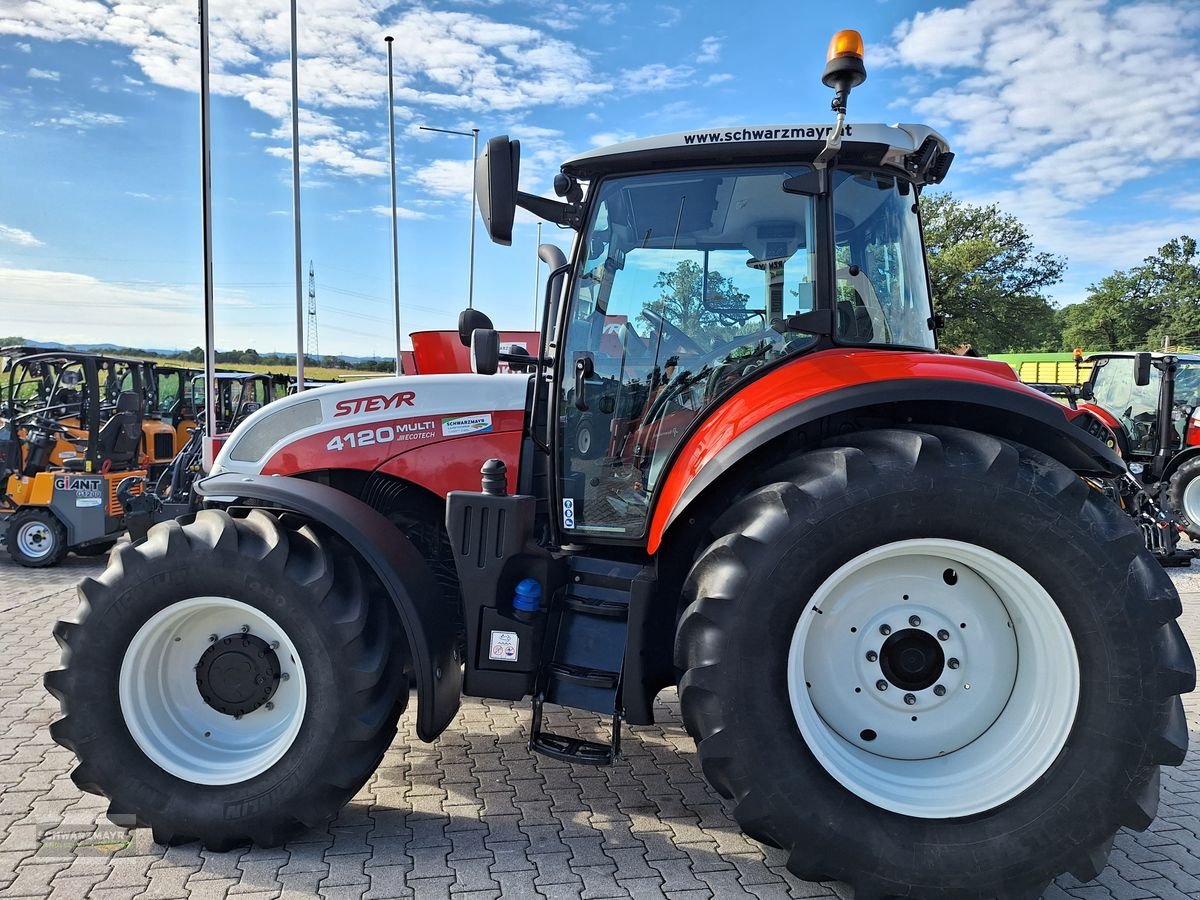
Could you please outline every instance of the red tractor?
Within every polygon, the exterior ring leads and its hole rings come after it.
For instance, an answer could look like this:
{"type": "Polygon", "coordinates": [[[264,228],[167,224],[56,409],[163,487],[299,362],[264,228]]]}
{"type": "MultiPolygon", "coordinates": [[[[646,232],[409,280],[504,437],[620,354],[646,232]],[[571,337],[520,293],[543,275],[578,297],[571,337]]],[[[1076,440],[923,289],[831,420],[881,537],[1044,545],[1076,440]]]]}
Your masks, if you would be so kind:
{"type": "Polygon", "coordinates": [[[487,318],[469,310],[459,322],[476,374],[427,375],[332,386],[280,400],[249,417],[227,441],[201,491],[209,508],[154,527],[143,542],[117,547],[103,576],[82,582],[79,612],[55,628],[64,656],[45,683],[63,707],[51,734],[80,758],[73,780],[166,844],[200,839],[208,848],[277,844],[334,816],[379,765],[415,686],[417,735],[431,742],[452,722],[464,696],[532,701],[530,749],[578,764],[608,764],[618,752],[621,726],[652,723],[654,696],[674,685],[706,775],[748,835],[785,850],[798,877],[849,881],[860,898],[1033,898],[1061,871],[1093,879],[1120,827],[1147,828],[1157,812],[1160,766],[1183,762],[1189,737],[1180,696],[1194,687],[1194,662],[1178,625],[1180,599],[1130,520],[1094,486],[1126,472],[1094,420],[1018,383],[1007,365],[937,353],[917,200],[924,186],[942,181],[952,158],[944,139],[924,126],[845,125],[845,97],[864,77],[860,39],[840,34],[823,79],[835,92],[836,124],[741,127],[667,135],[594,150],[563,163],[554,200],[518,191],[519,144],[491,139],[477,171],[484,222],[494,242],[509,244],[516,206],[578,231],[571,259],[551,245],[542,338],[532,354],[503,352],[487,318]],[[545,704],[598,712],[612,733],[596,743],[545,731],[545,704]],[[576,437],[583,415],[594,424],[586,451],[576,437]]]}

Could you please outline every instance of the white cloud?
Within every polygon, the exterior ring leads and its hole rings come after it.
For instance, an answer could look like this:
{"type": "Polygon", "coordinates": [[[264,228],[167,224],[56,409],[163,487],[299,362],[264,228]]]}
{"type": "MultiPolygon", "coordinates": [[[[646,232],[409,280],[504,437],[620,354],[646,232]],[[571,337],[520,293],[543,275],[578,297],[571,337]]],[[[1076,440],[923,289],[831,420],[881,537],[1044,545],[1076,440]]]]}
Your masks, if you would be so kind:
{"type": "Polygon", "coordinates": [[[428,164],[417,168],[409,179],[428,193],[438,197],[470,198],[473,175],[471,159],[435,159],[428,164]]]}
{"type": "Polygon", "coordinates": [[[713,86],[719,84],[726,83],[733,80],[735,76],[730,73],[714,73],[707,78],[705,82],[705,86],[713,86]]]}
{"type": "MultiPolygon", "coordinates": [[[[418,220],[428,219],[430,215],[421,211],[398,206],[395,208],[397,219],[418,220]]],[[[392,211],[390,207],[385,205],[372,207],[371,211],[379,215],[390,217],[392,211]]]]}
{"type": "MultiPolygon", "coordinates": [[[[149,347],[178,347],[185,336],[197,334],[202,327],[201,287],[131,281],[107,281],[89,275],[67,271],[0,267],[0,284],[4,285],[5,328],[12,334],[34,339],[50,339],[69,343],[130,342],[128,324],[120,314],[136,311],[136,343],[149,347]]],[[[219,328],[234,317],[255,314],[261,307],[261,299],[218,287],[216,302],[219,328]]],[[[247,336],[245,331],[239,331],[241,339],[252,345],[263,335],[247,336]]]]}
{"type": "MultiPolygon", "coordinates": [[[[915,70],[920,77],[907,82],[911,90],[925,92],[907,105],[947,133],[959,157],[958,172],[1006,175],[1010,186],[1000,191],[958,192],[965,200],[994,202],[1029,225],[1040,247],[1069,256],[1070,262],[1110,269],[1133,264],[1171,238],[1198,224],[1170,215],[1111,227],[1089,222],[1086,217],[1116,191],[1165,167],[1200,160],[1200,6],[1192,0],[1135,3],[1119,7],[1105,0],[972,0],[960,6],[918,13],[895,29],[892,46],[880,54],[883,64],[915,70]],[[1170,60],[1171,76],[1165,80],[1155,60],[1170,60]]],[[[1157,206],[1194,211],[1200,207],[1194,192],[1163,199],[1157,206]]]]}
{"type": "Polygon", "coordinates": [[[14,44],[15,49],[23,53],[27,53],[27,54],[32,52],[32,48],[31,44],[24,42],[18,42],[14,44]]]}
{"type": "Polygon", "coordinates": [[[627,90],[636,93],[681,88],[691,84],[695,71],[691,66],[670,66],[659,63],[652,63],[625,72],[622,80],[627,90]]]}
{"type": "Polygon", "coordinates": [[[709,36],[702,39],[700,51],[695,61],[700,64],[709,64],[717,62],[720,58],[722,42],[718,37],[712,36],[709,36]]]}
{"type": "Polygon", "coordinates": [[[624,131],[610,131],[591,135],[589,141],[592,146],[598,147],[611,145],[621,143],[635,139],[638,135],[632,132],[624,131]]]}
{"type": "Polygon", "coordinates": [[[24,247],[37,247],[44,246],[44,242],[37,238],[30,232],[26,230],[6,225],[0,224],[0,242],[5,242],[24,247]]]}
{"type": "Polygon", "coordinates": [[[61,127],[72,127],[82,130],[98,127],[120,125],[125,123],[126,119],[119,115],[108,113],[101,113],[85,110],[70,111],[62,116],[51,118],[40,124],[49,124],[61,127]]]}
{"type": "Polygon", "coordinates": [[[962,7],[919,13],[896,29],[889,61],[937,76],[952,70],[953,82],[914,102],[913,109],[950,131],[957,149],[974,163],[987,168],[1013,168],[1016,186],[1007,200],[1040,216],[1071,214],[1159,165],[1200,158],[1200,53],[1194,29],[1200,28],[1200,7],[1190,2],[1137,4],[1114,9],[1106,0],[972,0],[962,7]],[[1165,83],[1151,59],[1171,59],[1172,78],[1165,83]]]}
{"type": "MultiPolygon", "coordinates": [[[[301,109],[326,117],[324,135],[303,153],[307,163],[352,176],[385,174],[379,155],[379,135],[340,124],[348,110],[377,109],[385,81],[384,32],[396,35],[394,47],[397,114],[407,121],[415,104],[465,115],[504,113],[545,105],[575,106],[611,92],[613,83],[593,73],[590,55],[568,41],[533,27],[499,22],[478,11],[435,10],[422,7],[398,8],[386,0],[306,0],[301,11],[299,82],[301,109]]],[[[126,48],[147,82],[194,92],[198,37],[193,0],[170,0],[148,6],[135,0],[28,0],[16,7],[0,7],[0,33],[57,41],[77,40],[110,42],[126,48]]],[[[285,0],[256,0],[252,3],[221,5],[211,19],[213,94],[239,97],[255,109],[285,123],[290,110],[289,22],[285,0]]],[[[594,2],[578,6],[589,23],[611,21],[621,4],[594,2]]],[[[267,151],[286,158],[291,149],[277,144],[267,151]]]]}
{"type": "Polygon", "coordinates": [[[679,22],[682,18],[682,10],[678,7],[667,5],[660,5],[656,7],[660,17],[657,23],[658,27],[663,28],[670,28],[679,22]]]}
{"type": "Polygon", "coordinates": [[[59,72],[51,70],[47,70],[36,68],[31,68],[27,70],[27,76],[32,79],[54,81],[59,81],[61,76],[59,72]]]}

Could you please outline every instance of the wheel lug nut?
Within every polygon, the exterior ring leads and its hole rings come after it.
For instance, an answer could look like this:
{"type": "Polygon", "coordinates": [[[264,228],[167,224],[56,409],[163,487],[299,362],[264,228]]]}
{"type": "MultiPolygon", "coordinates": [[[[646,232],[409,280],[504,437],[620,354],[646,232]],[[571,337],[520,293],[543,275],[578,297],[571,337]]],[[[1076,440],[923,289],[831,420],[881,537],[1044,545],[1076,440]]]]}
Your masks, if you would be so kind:
{"type": "Polygon", "coordinates": [[[290,679],[290,674],[285,672],[286,673],[281,673],[280,677],[282,681],[286,681],[290,679]]]}
{"type": "Polygon", "coordinates": [[[946,689],[943,685],[939,684],[934,687],[934,694],[940,697],[946,695],[946,689]]]}
{"type": "Polygon", "coordinates": [[[950,658],[947,663],[948,667],[953,670],[957,670],[960,666],[960,661],[956,658],[950,658]]]}
{"type": "Polygon", "coordinates": [[[244,635],[245,634],[249,633],[250,629],[250,625],[244,625],[242,626],[241,627],[241,631],[244,635]]]}
{"type": "Polygon", "coordinates": [[[883,679],[879,679],[876,683],[877,690],[882,691],[886,691],[888,687],[887,681],[883,679]]]}
{"type": "Polygon", "coordinates": [[[948,641],[950,635],[948,631],[944,629],[940,629],[937,634],[939,640],[944,641],[948,641]]]}
{"type": "Polygon", "coordinates": [[[219,639],[217,634],[210,634],[209,639],[209,643],[214,643],[219,639]]]}
{"type": "Polygon", "coordinates": [[[274,709],[274,705],[273,702],[268,701],[265,705],[266,710],[270,711],[274,709]]]}
{"type": "Polygon", "coordinates": [[[876,662],[878,658],[878,654],[874,651],[868,651],[866,654],[866,658],[868,662],[876,662]]]}
{"type": "Polygon", "coordinates": [[[916,696],[910,693],[906,693],[903,698],[906,705],[914,705],[916,702],[916,696]]]}
{"type": "Polygon", "coordinates": [[[280,645],[278,641],[272,641],[270,645],[270,650],[277,650],[280,645]]]}
{"type": "Polygon", "coordinates": [[[914,627],[918,627],[921,623],[920,617],[916,615],[912,615],[909,619],[910,626],[914,627]]]}
{"type": "Polygon", "coordinates": [[[892,630],[890,625],[884,624],[879,627],[880,634],[885,636],[890,635],[892,630]]]}

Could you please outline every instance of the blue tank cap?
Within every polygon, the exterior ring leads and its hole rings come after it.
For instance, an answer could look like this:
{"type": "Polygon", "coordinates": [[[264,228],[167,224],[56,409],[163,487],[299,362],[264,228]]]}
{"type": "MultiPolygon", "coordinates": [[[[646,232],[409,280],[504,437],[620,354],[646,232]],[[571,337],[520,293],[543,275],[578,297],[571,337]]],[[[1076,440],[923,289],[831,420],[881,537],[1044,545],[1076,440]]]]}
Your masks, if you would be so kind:
{"type": "Polygon", "coordinates": [[[532,578],[525,578],[518,583],[513,600],[514,609],[526,612],[538,612],[541,607],[542,587],[538,581],[532,578]]]}

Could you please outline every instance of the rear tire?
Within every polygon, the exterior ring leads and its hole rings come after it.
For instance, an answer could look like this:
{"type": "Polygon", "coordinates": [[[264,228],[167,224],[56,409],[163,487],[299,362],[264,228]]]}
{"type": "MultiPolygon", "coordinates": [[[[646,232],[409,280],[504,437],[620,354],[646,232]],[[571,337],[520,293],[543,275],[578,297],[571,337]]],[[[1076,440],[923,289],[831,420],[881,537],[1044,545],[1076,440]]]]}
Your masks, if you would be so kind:
{"type": "Polygon", "coordinates": [[[143,543],[118,545],[101,577],[82,580],[75,617],[58,623],[54,635],[63,649],[62,667],[45,675],[46,688],[60,701],[63,717],[51,725],[51,736],[79,757],[72,778],[80,788],[110,798],[109,815],[117,824],[151,826],[157,842],[171,844],[197,840],[217,850],[251,842],[268,847],[331,819],[371,775],[390,744],[409,695],[402,639],[392,603],[352,549],[259,509],[240,519],[211,509],[187,519],[156,524],[143,543]]]}
{"type": "Polygon", "coordinates": [[[1169,506],[1177,514],[1180,523],[1192,540],[1200,541],[1200,456],[1182,464],[1169,481],[1167,496],[1169,506]]]}
{"type": "Polygon", "coordinates": [[[1102,870],[1115,832],[1123,826],[1144,830],[1157,812],[1159,765],[1179,765],[1187,749],[1187,727],[1179,694],[1193,689],[1196,670],[1175,619],[1181,612],[1178,596],[1127,517],[1063,466],[1034,450],[981,434],[949,428],[860,432],[789,462],[715,522],[715,541],[700,555],[688,579],[676,646],[682,713],[710,783],[735,802],[734,817],[750,836],[789,851],[788,867],[802,879],[850,881],[859,897],[1035,898],[1047,882],[1065,870],[1087,882],[1102,870]],[[990,699],[999,711],[972,722],[970,715],[990,699]],[[969,703],[961,702],[968,677],[976,680],[969,703]],[[986,639],[969,641],[973,628],[986,639]]]}
{"type": "Polygon", "coordinates": [[[6,534],[6,543],[10,554],[14,561],[23,566],[33,568],[44,568],[56,566],[66,557],[68,551],[66,529],[54,514],[46,509],[38,508],[19,511],[10,518],[6,534]]]}

